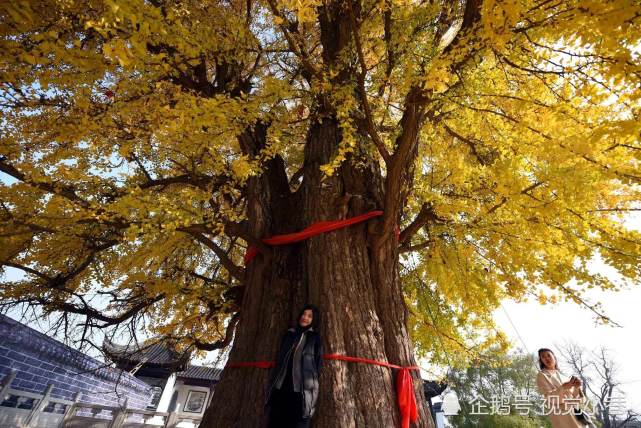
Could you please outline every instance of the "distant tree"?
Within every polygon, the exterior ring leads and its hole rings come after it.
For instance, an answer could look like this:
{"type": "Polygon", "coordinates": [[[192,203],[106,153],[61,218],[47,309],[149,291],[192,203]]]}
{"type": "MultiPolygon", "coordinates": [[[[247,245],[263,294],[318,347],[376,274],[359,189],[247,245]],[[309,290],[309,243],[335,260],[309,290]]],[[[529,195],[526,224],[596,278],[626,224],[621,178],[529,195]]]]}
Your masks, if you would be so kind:
{"type": "Polygon", "coordinates": [[[560,357],[572,372],[583,380],[583,393],[592,401],[595,418],[602,428],[617,428],[625,426],[627,422],[635,420],[639,416],[638,412],[632,409],[626,408],[625,396],[621,388],[622,383],[619,377],[619,366],[613,358],[611,353],[606,347],[601,347],[594,351],[589,351],[584,347],[572,342],[567,342],[559,348],[560,357]]]}

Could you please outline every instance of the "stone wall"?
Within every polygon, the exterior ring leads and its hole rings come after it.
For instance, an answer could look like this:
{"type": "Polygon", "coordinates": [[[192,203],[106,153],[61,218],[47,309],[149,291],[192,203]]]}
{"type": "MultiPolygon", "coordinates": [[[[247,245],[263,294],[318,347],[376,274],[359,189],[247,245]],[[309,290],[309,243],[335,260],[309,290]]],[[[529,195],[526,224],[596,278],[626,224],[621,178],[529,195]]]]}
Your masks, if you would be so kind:
{"type": "Polygon", "coordinates": [[[11,387],[15,389],[42,394],[48,384],[53,384],[52,396],[72,400],[77,392],[80,392],[79,401],[110,406],[122,404],[126,396],[128,408],[144,409],[151,399],[151,388],[145,383],[126,372],[106,366],[105,364],[65,345],[10,318],[0,314],[0,379],[13,370],[17,375],[11,387]]]}

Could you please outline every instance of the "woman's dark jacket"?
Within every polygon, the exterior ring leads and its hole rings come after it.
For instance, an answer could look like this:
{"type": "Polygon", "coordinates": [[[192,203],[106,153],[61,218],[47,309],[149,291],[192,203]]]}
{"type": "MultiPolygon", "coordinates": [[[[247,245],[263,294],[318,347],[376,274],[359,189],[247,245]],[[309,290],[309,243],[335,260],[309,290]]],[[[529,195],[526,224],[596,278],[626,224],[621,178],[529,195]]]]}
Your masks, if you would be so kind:
{"type": "Polygon", "coordinates": [[[319,391],[319,375],[322,364],[322,345],[320,335],[311,327],[306,330],[292,328],[288,329],[282,340],[276,361],[276,365],[271,374],[267,394],[267,403],[276,388],[280,389],[287,373],[289,359],[293,357],[292,368],[293,390],[302,393],[303,403],[302,418],[311,418],[314,413],[319,391]]]}

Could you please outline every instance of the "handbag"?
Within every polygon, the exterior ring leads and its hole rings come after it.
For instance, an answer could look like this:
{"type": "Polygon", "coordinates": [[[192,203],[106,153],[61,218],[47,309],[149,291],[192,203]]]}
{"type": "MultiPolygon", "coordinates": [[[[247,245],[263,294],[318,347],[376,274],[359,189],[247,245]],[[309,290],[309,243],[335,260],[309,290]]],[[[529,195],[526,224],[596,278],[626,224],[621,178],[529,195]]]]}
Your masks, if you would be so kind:
{"type": "Polygon", "coordinates": [[[586,413],[580,408],[574,408],[573,414],[576,420],[581,424],[585,426],[592,426],[592,422],[590,416],[586,413]]]}
{"type": "MultiPolygon", "coordinates": [[[[575,407],[573,412],[574,416],[578,423],[584,426],[593,427],[594,425],[590,417],[590,415],[583,411],[584,410],[578,407],[575,407]]],[[[583,392],[580,388],[579,390],[579,394],[582,398],[586,398],[583,392]]]]}
{"type": "Polygon", "coordinates": [[[592,421],[590,420],[590,416],[581,409],[580,409],[576,407],[574,409],[574,417],[579,424],[586,426],[590,426],[592,425],[592,421]]]}

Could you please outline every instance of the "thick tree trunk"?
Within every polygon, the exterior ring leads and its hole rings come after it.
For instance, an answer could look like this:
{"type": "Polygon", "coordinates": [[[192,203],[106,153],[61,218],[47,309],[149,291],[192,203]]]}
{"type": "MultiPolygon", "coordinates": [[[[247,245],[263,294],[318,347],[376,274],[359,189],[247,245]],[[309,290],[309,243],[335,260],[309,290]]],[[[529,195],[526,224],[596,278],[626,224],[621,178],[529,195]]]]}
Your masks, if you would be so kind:
{"type": "MultiPolygon", "coordinates": [[[[379,219],[323,234],[297,244],[273,248],[270,254],[257,256],[246,271],[246,285],[239,322],[229,359],[231,363],[274,360],[283,332],[292,325],[301,306],[307,302],[316,304],[322,313],[321,332],[326,352],[385,361],[403,366],[415,364],[406,324],[407,315],[398,278],[398,253],[395,237],[377,234],[379,219]]],[[[263,176],[250,183],[250,204],[248,211],[252,235],[262,237],[295,231],[317,221],[349,217],[382,207],[382,180],[379,168],[363,156],[360,160],[361,167],[356,167],[353,159],[345,163],[334,176],[322,181],[319,166],[328,161],[339,142],[338,124],[328,119],[311,127],[306,148],[303,184],[295,194],[289,194],[280,159],[276,158],[263,176]]],[[[326,361],[320,378],[320,396],[313,427],[372,427],[391,428],[400,426],[395,387],[395,371],[378,366],[338,361],[326,361]]],[[[201,427],[262,427],[266,423],[267,411],[264,405],[269,370],[257,368],[227,368],[223,373],[201,427]]],[[[413,371],[415,391],[419,409],[419,427],[433,427],[423,392],[419,372],[413,371]]]]}

